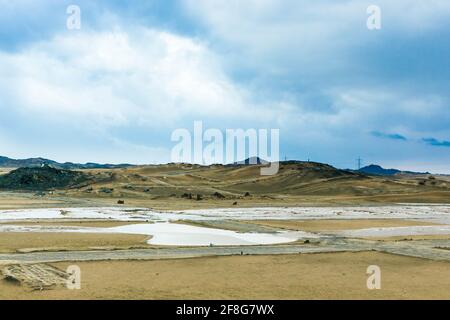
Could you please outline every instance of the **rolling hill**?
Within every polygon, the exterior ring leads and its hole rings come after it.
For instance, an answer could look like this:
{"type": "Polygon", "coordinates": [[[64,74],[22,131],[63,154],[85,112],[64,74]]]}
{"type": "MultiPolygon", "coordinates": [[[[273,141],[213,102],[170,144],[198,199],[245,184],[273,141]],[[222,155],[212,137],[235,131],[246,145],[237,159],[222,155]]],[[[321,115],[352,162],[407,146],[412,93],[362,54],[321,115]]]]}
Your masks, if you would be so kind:
{"type": "Polygon", "coordinates": [[[192,207],[227,206],[244,203],[248,205],[291,205],[325,203],[340,203],[350,204],[379,202],[434,202],[445,203],[450,202],[450,178],[446,176],[414,175],[393,174],[389,175],[368,174],[357,171],[339,169],[329,165],[315,162],[291,161],[280,162],[279,172],[271,176],[261,176],[260,171],[264,164],[247,164],[242,164],[202,166],[195,164],[172,163],[168,164],[135,166],[114,168],[88,168],[72,170],[62,169],[49,166],[20,168],[0,176],[0,190],[5,191],[33,191],[56,190],[55,197],[112,205],[119,201],[138,206],[157,206],[161,208],[173,207],[181,208],[192,207]]]}
{"type": "Polygon", "coordinates": [[[272,176],[260,176],[260,169],[265,165],[219,165],[203,166],[192,164],[172,164],[134,167],[115,169],[95,169],[86,171],[96,176],[100,174],[109,175],[96,180],[84,188],[70,190],[69,194],[79,197],[139,199],[143,201],[156,200],[173,202],[182,201],[215,201],[220,203],[228,199],[252,202],[263,200],[268,203],[300,201],[332,201],[345,198],[349,201],[358,201],[362,199],[372,201],[382,201],[387,197],[400,201],[404,197],[420,202],[431,195],[440,201],[450,201],[450,181],[445,178],[405,176],[378,176],[338,169],[326,164],[312,162],[288,161],[280,163],[279,173],[272,176]]]}
{"type": "Polygon", "coordinates": [[[67,188],[79,186],[80,184],[88,182],[91,178],[89,175],[76,171],[57,169],[46,165],[39,167],[33,167],[19,168],[8,173],[0,176],[0,189],[7,190],[22,190],[39,191],[60,188],[67,188]]]}

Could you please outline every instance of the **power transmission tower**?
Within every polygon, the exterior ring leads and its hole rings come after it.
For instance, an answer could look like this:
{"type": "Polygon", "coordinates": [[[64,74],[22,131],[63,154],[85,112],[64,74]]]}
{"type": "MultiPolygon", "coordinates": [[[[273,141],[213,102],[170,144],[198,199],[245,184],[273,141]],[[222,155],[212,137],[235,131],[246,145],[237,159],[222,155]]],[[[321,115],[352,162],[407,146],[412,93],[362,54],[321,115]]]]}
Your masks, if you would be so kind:
{"type": "Polygon", "coordinates": [[[361,168],[361,165],[362,161],[361,157],[358,157],[357,161],[358,165],[356,166],[358,166],[358,170],[362,169],[361,168]]]}

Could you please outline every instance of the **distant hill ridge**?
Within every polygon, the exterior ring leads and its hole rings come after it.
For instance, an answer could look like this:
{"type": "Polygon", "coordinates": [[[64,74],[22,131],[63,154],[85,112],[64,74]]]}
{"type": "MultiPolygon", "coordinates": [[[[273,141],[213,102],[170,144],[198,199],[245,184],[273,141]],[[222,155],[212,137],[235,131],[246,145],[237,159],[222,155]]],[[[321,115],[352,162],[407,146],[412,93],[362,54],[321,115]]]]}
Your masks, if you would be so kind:
{"type": "MultiPolygon", "coordinates": [[[[136,165],[126,163],[120,164],[102,164],[90,162],[83,164],[70,162],[60,163],[56,161],[40,157],[23,159],[14,159],[0,155],[0,168],[9,168],[40,167],[46,165],[59,169],[73,170],[74,169],[111,169],[132,167],[136,165]]],[[[410,175],[431,174],[428,172],[424,172],[404,171],[392,168],[386,169],[378,165],[372,164],[357,170],[353,170],[347,169],[347,171],[372,175],[391,176],[399,174],[412,174],[410,175]]],[[[252,165],[265,165],[270,162],[258,157],[251,157],[246,159],[226,165],[227,166],[252,165]]],[[[280,163],[287,164],[303,163],[303,161],[292,160],[290,161],[280,161],[280,163]]]]}
{"type": "Polygon", "coordinates": [[[376,175],[385,175],[387,176],[399,174],[411,174],[415,175],[420,174],[431,174],[428,172],[419,172],[407,171],[403,171],[396,169],[386,169],[378,165],[372,164],[368,166],[366,166],[358,170],[357,171],[362,173],[376,175]]]}
{"type": "Polygon", "coordinates": [[[18,159],[14,159],[2,156],[0,156],[0,167],[5,168],[11,168],[34,167],[39,167],[44,165],[48,165],[60,169],[99,169],[103,168],[107,169],[118,168],[123,168],[133,166],[128,164],[108,164],[88,163],[82,164],[69,162],[61,163],[51,160],[39,157],[38,158],[18,159]]]}
{"type": "Polygon", "coordinates": [[[235,162],[231,165],[253,165],[268,164],[269,162],[259,157],[249,157],[247,159],[235,162]]]}

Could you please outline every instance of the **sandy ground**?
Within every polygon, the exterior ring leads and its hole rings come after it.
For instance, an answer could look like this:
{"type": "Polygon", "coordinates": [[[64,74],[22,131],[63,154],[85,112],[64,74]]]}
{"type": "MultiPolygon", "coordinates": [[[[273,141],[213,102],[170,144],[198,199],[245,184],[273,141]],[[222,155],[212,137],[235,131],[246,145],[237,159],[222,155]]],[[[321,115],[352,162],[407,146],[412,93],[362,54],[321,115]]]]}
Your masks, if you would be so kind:
{"type": "Polygon", "coordinates": [[[245,221],[248,223],[257,224],[282,229],[295,230],[311,232],[360,229],[370,228],[393,227],[418,226],[424,226],[435,225],[434,223],[417,221],[396,219],[354,219],[350,220],[259,220],[245,221]]]}
{"type": "MultiPolygon", "coordinates": [[[[82,290],[69,290],[64,288],[46,291],[32,291],[28,288],[4,281],[0,281],[0,299],[7,299],[450,299],[450,263],[440,262],[373,252],[341,253],[271,256],[243,256],[147,261],[109,261],[76,263],[81,268],[82,290]],[[366,286],[367,277],[366,270],[369,265],[379,265],[382,273],[382,290],[368,290],[366,286]]],[[[64,270],[71,263],[55,263],[54,266],[64,270]]]]}
{"type": "MultiPolygon", "coordinates": [[[[263,256],[207,257],[202,258],[146,261],[113,261],[79,262],[82,272],[82,290],[58,289],[33,293],[29,288],[20,286],[0,280],[0,299],[286,299],[450,299],[450,263],[375,252],[354,253],[340,253],[263,256]],[[366,288],[366,267],[373,264],[381,266],[383,280],[382,289],[373,291],[366,288]]],[[[146,244],[147,236],[122,234],[40,233],[6,233],[0,233],[0,252],[21,252],[100,249],[119,249],[152,247],[146,244]]],[[[429,222],[395,219],[378,219],[328,220],[274,220],[244,221],[228,223],[229,228],[243,228],[242,224],[265,228],[297,230],[312,232],[373,228],[434,225],[429,222]]],[[[94,227],[111,227],[130,223],[121,221],[50,221],[18,222],[22,225],[56,225],[94,227]]],[[[49,206],[46,199],[28,198],[26,194],[15,204],[19,207],[49,206]]],[[[391,237],[379,240],[430,239],[449,239],[449,235],[433,236],[413,236],[391,237]]],[[[58,203],[73,207],[74,201],[61,198],[58,203]]],[[[219,201],[198,203],[199,207],[207,204],[219,207],[219,201]]],[[[63,270],[71,263],[57,263],[53,264],[63,270]]],[[[176,207],[187,202],[177,200],[169,205],[176,207]]],[[[5,198],[0,197],[0,209],[5,203],[5,198]]],[[[95,204],[87,200],[77,205],[95,204]]],[[[142,202],[146,207],[157,202],[142,202]]],[[[114,206],[114,199],[108,199],[109,203],[114,206]]],[[[239,200],[239,206],[246,206],[239,200]]],[[[249,206],[255,204],[249,200],[249,206]]]]}
{"type": "Polygon", "coordinates": [[[207,199],[200,201],[176,198],[171,197],[167,195],[162,197],[154,196],[147,198],[136,198],[124,196],[97,197],[56,191],[52,194],[47,194],[43,196],[28,192],[8,192],[0,191],[0,209],[46,208],[56,207],[59,208],[65,207],[116,206],[119,199],[125,199],[125,206],[135,207],[150,208],[158,210],[179,210],[200,209],[233,208],[269,207],[280,206],[292,207],[305,206],[325,206],[382,205],[406,202],[415,203],[449,203],[450,196],[450,192],[441,192],[419,193],[412,195],[402,195],[368,196],[364,197],[347,195],[331,196],[297,195],[273,195],[235,199],[227,199],[223,200],[211,199],[207,199]]]}
{"type": "Polygon", "coordinates": [[[19,251],[23,252],[40,251],[82,250],[94,249],[116,249],[143,248],[149,247],[146,242],[150,237],[143,235],[117,234],[100,234],[78,233],[34,233],[12,232],[0,233],[0,252],[7,253],[19,251]]]}
{"type": "Polygon", "coordinates": [[[407,236],[402,236],[382,237],[363,237],[363,239],[373,240],[384,241],[406,241],[427,240],[450,240],[450,235],[409,235],[407,236]]]}
{"type": "Polygon", "coordinates": [[[133,221],[122,221],[100,220],[90,220],[86,219],[82,220],[70,220],[72,221],[53,219],[45,219],[43,220],[35,220],[19,221],[1,222],[0,220],[0,225],[4,224],[5,225],[35,226],[64,226],[87,227],[95,227],[104,228],[122,226],[132,224],[149,223],[153,222],[133,221]]]}

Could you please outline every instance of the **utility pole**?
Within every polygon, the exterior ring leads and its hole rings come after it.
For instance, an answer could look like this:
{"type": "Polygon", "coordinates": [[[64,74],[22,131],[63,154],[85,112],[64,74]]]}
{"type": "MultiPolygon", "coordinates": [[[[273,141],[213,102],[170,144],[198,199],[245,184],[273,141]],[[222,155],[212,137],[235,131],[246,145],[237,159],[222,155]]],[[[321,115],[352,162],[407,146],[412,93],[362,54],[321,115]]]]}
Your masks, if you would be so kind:
{"type": "Polygon", "coordinates": [[[358,170],[362,169],[361,168],[361,165],[362,161],[361,157],[358,157],[357,161],[358,165],[358,170]]]}

